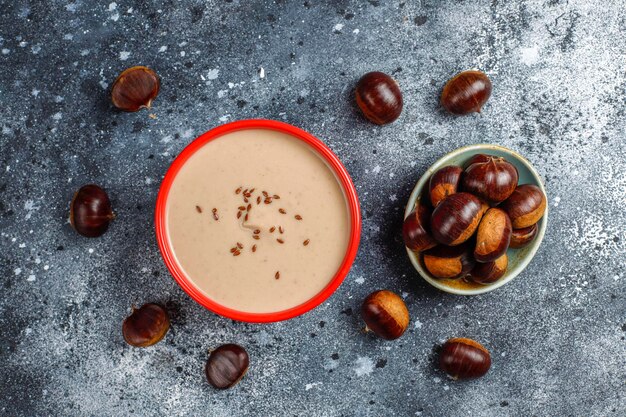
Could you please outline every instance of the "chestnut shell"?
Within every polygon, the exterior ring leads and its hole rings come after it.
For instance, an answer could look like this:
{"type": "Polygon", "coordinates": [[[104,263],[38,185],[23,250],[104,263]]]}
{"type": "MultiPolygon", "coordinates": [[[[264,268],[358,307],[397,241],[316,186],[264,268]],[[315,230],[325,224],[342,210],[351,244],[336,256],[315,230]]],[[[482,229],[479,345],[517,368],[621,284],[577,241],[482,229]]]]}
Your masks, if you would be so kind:
{"type": "Polygon", "coordinates": [[[403,107],[403,98],[398,83],[390,76],[382,72],[369,72],[361,77],[357,84],[355,93],[357,104],[364,114],[367,119],[379,125],[387,124],[396,120],[401,114],[403,107]]]}
{"type": "Polygon", "coordinates": [[[506,253],[505,253],[494,261],[486,263],[476,263],[470,274],[471,281],[481,284],[490,284],[498,280],[505,275],[508,265],[508,258],[506,253]]]}
{"type": "Polygon", "coordinates": [[[391,291],[385,290],[380,290],[372,293],[364,300],[360,310],[368,329],[372,331],[383,339],[392,340],[399,338],[404,333],[408,326],[409,322],[409,312],[404,302],[401,297],[391,291]]]}
{"type": "Polygon", "coordinates": [[[477,161],[467,167],[463,175],[461,187],[463,191],[471,193],[481,198],[494,205],[506,200],[513,192],[518,184],[519,176],[517,168],[503,158],[499,157],[489,156],[487,160],[483,162],[482,157],[477,161]]]}
{"type": "Polygon", "coordinates": [[[431,218],[430,229],[432,234],[436,241],[445,245],[452,246],[458,245],[466,241],[474,234],[487,207],[480,199],[473,195],[465,192],[459,192],[451,195],[445,198],[433,211],[431,218]]]}
{"type": "Polygon", "coordinates": [[[414,251],[418,252],[426,250],[436,246],[437,242],[432,237],[429,230],[431,212],[429,208],[418,200],[415,209],[408,215],[403,224],[403,239],[405,246],[414,251]]]}
{"type": "Polygon", "coordinates": [[[248,370],[249,366],[249,356],[246,350],[242,347],[236,344],[226,344],[220,346],[211,352],[205,367],[205,372],[208,382],[214,387],[218,389],[226,389],[235,385],[244,377],[248,370]]]}
{"type": "Polygon", "coordinates": [[[526,184],[518,186],[507,200],[502,203],[501,207],[509,216],[514,229],[519,229],[529,227],[538,222],[544,214],[547,202],[545,195],[538,186],[530,184],[526,184]]]}
{"type": "Polygon", "coordinates": [[[113,84],[111,92],[111,97],[113,105],[121,110],[129,112],[135,112],[143,108],[150,108],[152,102],[158,95],[160,88],[160,80],[154,71],[147,67],[143,66],[136,66],[124,70],[116,79],[113,84]]]}
{"type": "Polygon", "coordinates": [[[463,171],[462,167],[450,165],[451,166],[445,166],[436,171],[431,177],[429,184],[429,195],[432,206],[435,207],[448,196],[456,193],[460,182],[463,171]]]}
{"type": "Polygon", "coordinates": [[[468,242],[457,246],[445,246],[441,245],[424,252],[422,257],[424,266],[434,278],[445,279],[456,279],[464,277],[473,269],[475,262],[471,252],[472,242],[468,242]]]}
{"type": "Polygon", "coordinates": [[[449,112],[458,115],[463,115],[475,112],[479,112],[491,95],[492,89],[492,83],[484,72],[473,70],[459,73],[447,82],[443,89],[441,96],[441,105],[449,112]]]}
{"type": "Polygon", "coordinates": [[[526,246],[533,241],[536,236],[538,232],[538,227],[537,223],[536,223],[528,227],[519,229],[513,229],[511,234],[510,247],[516,249],[522,248],[526,246]]]}
{"type": "Polygon", "coordinates": [[[485,263],[494,261],[502,256],[507,251],[510,242],[512,229],[511,222],[506,212],[498,208],[491,208],[485,212],[482,218],[477,231],[476,244],[474,251],[474,257],[476,261],[485,263]]]}
{"type": "Polygon", "coordinates": [[[123,336],[126,342],[131,345],[137,347],[145,347],[153,345],[161,341],[168,331],[170,326],[170,321],[168,311],[158,304],[150,303],[142,305],[138,310],[133,308],[133,312],[124,321],[122,327],[123,336]]]}
{"type": "Polygon", "coordinates": [[[479,343],[471,339],[463,338],[451,338],[443,346],[440,355],[440,368],[445,372],[455,379],[465,379],[481,377],[487,373],[491,365],[491,358],[487,349],[479,343]]]}
{"type": "Polygon", "coordinates": [[[81,187],[74,195],[70,205],[70,223],[75,230],[80,234],[86,237],[98,237],[104,234],[108,229],[110,222],[115,218],[109,198],[105,190],[94,184],[89,184],[81,187]]]}

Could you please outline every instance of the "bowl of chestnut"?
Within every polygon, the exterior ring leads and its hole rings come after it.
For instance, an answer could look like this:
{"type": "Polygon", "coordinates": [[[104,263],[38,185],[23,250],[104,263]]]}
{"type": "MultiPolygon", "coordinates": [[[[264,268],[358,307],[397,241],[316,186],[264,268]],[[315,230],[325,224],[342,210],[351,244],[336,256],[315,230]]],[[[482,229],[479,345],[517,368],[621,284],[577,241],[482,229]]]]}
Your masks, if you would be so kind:
{"type": "Polygon", "coordinates": [[[545,189],[539,174],[527,160],[516,152],[500,146],[487,144],[479,144],[460,148],[446,155],[431,166],[416,184],[407,204],[403,229],[403,239],[410,259],[414,267],[427,282],[441,290],[458,295],[475,295],[491,291],[511,281],[528,265],[538,249],[544,236],[547,225],[548,207],[545,189]]]}

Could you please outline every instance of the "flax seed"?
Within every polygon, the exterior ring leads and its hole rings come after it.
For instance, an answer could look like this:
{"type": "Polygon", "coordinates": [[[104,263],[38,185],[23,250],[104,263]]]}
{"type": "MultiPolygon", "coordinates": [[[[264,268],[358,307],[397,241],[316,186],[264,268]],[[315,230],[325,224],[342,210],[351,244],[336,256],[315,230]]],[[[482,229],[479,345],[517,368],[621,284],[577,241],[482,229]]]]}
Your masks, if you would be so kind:
{"type": "Polygon", "coordinates": [[[278,270],[275,274],[275,278],[277,281],[280,277],[280,273],[278,270]]]}
{"type": "Polygon", "coordinates": [[[257,246],[256,244],[252,246],[252,252],[256,252],[257,246]]]}
{"type": "Polygon", "coordinates": [[[280,234],[283,234],[284,232],[284,228],[281,226],[279,226],[279,230],[280,234]]]}
{"type": "Polygon", "coordinates": [[[234,247],[230,249],[230,252],[233,253],[237,251],[237,248],[234,248],[234,247]]]}
{"type": "Polygon", "coordinates": [[[256,202],[257,200],[257,205],[259,205],[261,201],[261,197],[259,196],[258,195],[256,202]]]}
{"type": "Polygon", "coordinates": [[[278,195],[273,195],[273,198],[276,199],[280,199],[280,196],[278,195]]]}
{"type": "Polygon", "coordinates": [[[253,235],[252,238],[256,240],[259,240],[260,238],[260,236],[258,235],[253,235]]]}
{"type": "Polygon", "coordinates": [[[284,244],[284,240],[283,240],[279,238],[277,239],[276,239],[278,243],[283,244],[284,244]]]}
{"type": "Polygon", "coordinates": [[[249,202],[248,198],[244,197],[244,202],[247,203],[249,202]]]}
{"type": "Polygon", "coordinates": [[[260,232],[259,228],[258,230],[257,228],[256,231],[255,229],[253,233],[255,234],[259,234],[260,232]]]}
{"type": "Polygon", "coordinates": [[[279,211],[281,214],[286,214],[286,211],[282,208],[280,208],[279,211]]]}
{"type": "Polygon", "coordinates": [[[270,204],[272,202],[270,198],[267,198],[264,200],[264,204],[270,204]]]}
{"type": "Polygon", "coordinates": [[[202,210],[200,206],[196,205],[195,207],[197,212],[200,213],[202,213],[202,210]]]}
{"type": "Polygon", "coordinates": [[[243,249],[243,245],[241,243],[237,242],[237,246],[239,249],[243,249]]]}
{"type": "Polygon", "coordinates": [[[217,212],[217,209],[215,208],[213,208],[212,213],[213,214],[213,218],[217,221],[219,220],[219,216],[217,212]]]}
{"type": "Polygon", "coordinates": [[[244,221],[248,221],[249,215],[247,212],[244,219],[244,221]]]}
{"type": "Polygon", "coordinates": [[[302,220],[302,216],[298,215],[295,215],[295,219],[298,220],[302,220]]]}
{"type": "Polygon", "coordinates": [[[276,229],[273,225],[269,230],[270,233],[273,233],[276,229]]]}
{"type": "Polygon", "coordinates": [[[251,207],[252,207],[251,204],[248,204],[246,208],[247,211],[250,211],[251,207]]]}
{"type": "Polygon", "coordinates": [[[240,206],[239,205],[238,210],[243,211],[247,208],[244,206],[240,206]]]}
{"type": "Polygon", "coordinates": [[[240,187],[235,190],[235,194],[240,194],[242,190],[242,187],[240,187]]]}
{"type": "Polygon", "coordinates": [[[241,217],[242,213],[240,210],[237,214],[237,219],[239,219],[241,217]]]}
{"type": "Polygon", "coordinates": [[[256,188],[252,188],[249,192],[250,194],[254,193],[255,189],[256,188]]]}
{"type": "Polygon", "coordinates": [[[304,246],[306,246],[310,243],[310,239],[306,239],[303,243],[304,246]]]}
{"type": "Polygon", "coordinates": [[[269,195],[266,191],[262,191],[263,196],[267,198],[268,196],[269,198],[269,195]]]}
{"type": "Polygon", "coordinates": [[[237,251],[233,253],[233,256],[238,256],[242,253],[239,251],[237,251]]]}

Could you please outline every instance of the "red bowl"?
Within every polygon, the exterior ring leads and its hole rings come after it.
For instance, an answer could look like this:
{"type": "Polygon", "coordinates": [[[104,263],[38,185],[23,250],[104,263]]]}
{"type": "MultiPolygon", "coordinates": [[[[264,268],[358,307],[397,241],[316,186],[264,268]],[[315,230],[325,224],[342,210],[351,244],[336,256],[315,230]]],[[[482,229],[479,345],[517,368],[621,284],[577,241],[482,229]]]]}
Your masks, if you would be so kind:
{"type": "Polygon", "coordinates": [[[257,119],[233,122],[217,127],[201,135],[188,145],[173,162],[166,173],[161,185],[156,202],[155,217],[156,235],[159,248],[165,264],[176,281],[194,300],[216,314],[236,320],[248,322],[274,322],[290,319],[305,313],[322,303],[340,286],[349,271],[357,253],[361,231],[361,219],[359,202],[356,190],[347,171],[336,155],[321,141],[312,135],[294,126],[278,121],[257,119]],[[166,219],[166,203],[171,186],[180,169],[193,154],[210,141],[229,133],[247,129],[267,129],[286,133],[306,143],[318,153],[334,171],[342,186],[349,208],[351,223],[350,238],[344,259],[333,278],[325,288],[310,300],[293,308],[277,312],[267,313],[252,313],[235,310],[217,303],[204,294],[189,280],[176,260],[167,232],[166,219]]]}

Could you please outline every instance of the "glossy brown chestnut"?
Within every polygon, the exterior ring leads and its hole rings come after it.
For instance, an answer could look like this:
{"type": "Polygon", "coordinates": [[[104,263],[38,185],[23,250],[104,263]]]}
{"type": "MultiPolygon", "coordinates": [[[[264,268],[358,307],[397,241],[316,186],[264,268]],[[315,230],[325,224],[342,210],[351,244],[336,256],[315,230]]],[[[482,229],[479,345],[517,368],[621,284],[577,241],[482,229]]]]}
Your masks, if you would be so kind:
{"type": "Polygon", "coordinates": [[[470,242],[457,246],[446,246],[440,245],[423,253],[423,262],[424,266],[429,272],[433,276],[440,279],[456,279],[464,277],[471,271],[475,264],[475,262],[472,256],[470,242]]]}
{"type": "Polygon", "coordinates": [[[432,206],[435,207],[444,199],[448,196],[457,192],[463,170],[460,166],[445,166],[436,171],[431,177],[429,184],[429,195],[432,206]]]}
{"type": "Polygon", "coordinates": [[[429,228],[431,212],[429,208],[418,200],[415,209],[406,218],[403,225],[403,239],[406,246],[410,249],[417,252],[423,251],[434,247],[437,243],[430,234],[429,228]]]}
{"type": "Polygon", "coordinates": [[[471,339],[463,338],[451,338],[443,346],[440,356],[440,368],[454,379],[465,379],[481,377],[487,373],[491,365],[491,360],[490,355],[487,349],[479,343],[471,339]]]}
{"type": "Polygon", "coordinates": [[[80,188],[74,195],[70,205],[70,223],[75,230],[80,234],[86,237],[96,237],[100,236],[106,232],[110,223],[115,218],[108,195],[101,187],[93,184],[88,184],[80,188]]]}
{"type": "Polygon", "coordinates": [[[501,257],[492,262],[484,263],[477,263],[470,273],[471,281],[482,284],[490,284],[500,279],[506,272],[508,265],[508,258],[505,252],[501,257]]]}
{"type": "Polygon", "coordinates": [[[366,325],[366,329],[372,331],[380,337],[387,340],[393,340],[399,338],[404,333],[408,326],[409,322],[409,312],[402,298],[393,292],[386,290],[381,290],[371,293],[364,301],[361,308],[361,313],[366,325]]]}
{"type": "Polygon", "coordinates": [[[451,113],[459,115],[463,115],[475,112],[479,112],[491,95],[492,89],[492,84],[487,75],[480,71],[471,70],[462,72],[458,74],[447,82],[442,92],[441,99],[441,103],[444,108],[451,113]]]}
{"type": "Polygon", "coordinates": [[[464,164],[465,168],[466,168],[475,163],[481,163],[488,162],[492,156],[491,155],[483,154],[476,154],[473,156],[464,164]]]}
{"type": "Polygon", "coordinates": [[[458,245],[466,241],[474,234],[487,207],[480,199],[473,195],[465,192],[459,192],[451,195],[442,200],[433,211],[431,218],[430,228],[432,235],[436,241],[445,245],[452,246],[458,245]]]}
{"type": "Polygon", "coordinates": [[[521,229],[531,226],[539,221],[544,214],[547,202],[544,194],[538,186],[530,184],[525,184],[517,187],[508,199],[502,203],[501,208],[506,211],[510,218],[514,229],[521,229]]]}
{"type": "Polygon", "coordinates": [[[492,262],[499,258],[505,253],[509,247],[512,229],[511,222],[506,212],[498,208],[491,208],[485,212],[482,218],[477,231],[476,244],[474,251],[474,257],[476,261],[484,263],[488,262],[492,262]]]}
{"type": "Polygon", "coordinates": [[[244,376],[248,370],[249,366],[249,356],[246,350],[242,347],[236,344],[225,344],[212,351],[206,363],[205,372],[208,382],[214,387],[220,389],[225,389],[230,388],[238,383],[244,376]]]}
{"type": "Polygon", "coordinates": [[[537,222],[531,226],[525,228],[517,229],[513,229],[511,236],[510,247],[517,249],[522,248],[526,246],[533,241],[536,236],[538,231],[538,227],[537,222]]]}
{"type": "Polygon", "coordinates": [[[123,336],[127,343],[136,347],[145,347],[153,345],[161,341],[169,329],[170,323],[168,312],[158,304],[150,303],[144,305],[138,309],[133,308],[132,314],[125,319],[123,323],[122,330],[123,336]]]}
{"type": "Polygon", "coordinates": [[[517,168],[503,158],[490,156],[487,161],[480,162],[476,162],[467,167],[463,175],[461,188],[463,191],[471,193],[483,199],[492,204],[497,204],[508,198],[516,188],[519,178],[517,168]]]}
{"type": "Polygon", "coordinates": [[[113,84],[111,94],[111,98],[114,106],[122,110],[130,112],[135,112],[143,108],[150,108],[153,100],[157,97],[160,87],[160,82],[158,77],[154,71],[144,66],[136,66],[124,70],[117,78],[113,84]]]}
{"type": "Polygon", "coordinates": [[[356,88],[356,101],[359,107],[367,118],[374,123],[381,125],[387,124],[396,120],[401,114],[403,107],[403,103],[402,94],[398,84],[393,78],[386,74],[381,72],[371,72],[364,75],[358,82],[356,88]]]}

